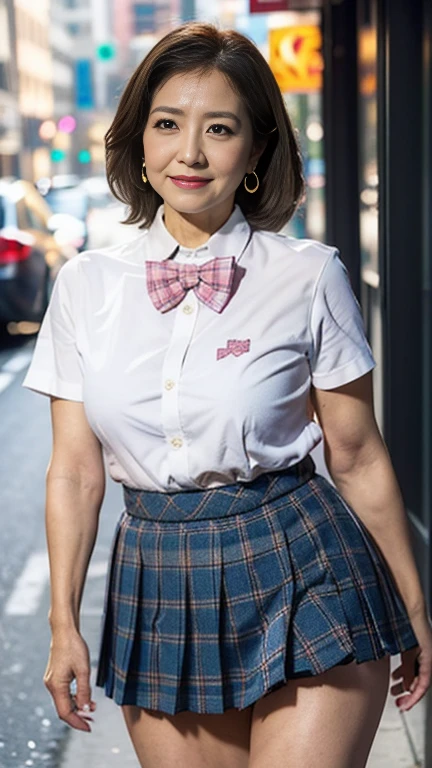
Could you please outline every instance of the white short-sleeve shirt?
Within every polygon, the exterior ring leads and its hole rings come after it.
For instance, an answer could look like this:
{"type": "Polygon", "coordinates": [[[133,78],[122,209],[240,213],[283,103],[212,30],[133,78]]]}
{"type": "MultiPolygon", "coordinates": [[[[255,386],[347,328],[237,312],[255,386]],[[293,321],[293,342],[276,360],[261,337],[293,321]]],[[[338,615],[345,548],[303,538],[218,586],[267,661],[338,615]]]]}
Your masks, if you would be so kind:
{"type": "Polygon", "coordinates": [[[303,459],[323,438],[321,427],[309,417],[308,398],[311,384],[320,389],[332,389],[360,377],[377,365],[365,334],[363,318],[346,270],[336,248],[311,240],[251,229],[238,204],[225,224],[203,245],[194,250],[181,247],[164,225],[162,204],[152,225],[129,243],[80,253],[64,265],[58,274],[23,386],[40,393],[83,402],[89,424],[101,442],[111,478],[130,487],[162,491],[216,487],[238,481],[249,481],[264,472],[285,468],[303,459]],[[196,263],[223,256],[236,257],[235,283],[230,300],[220,314],[201,302],[191,288],[179,305],[164,313],[155,308],[147,292],[145,261],[169,259],[196,263]]]}

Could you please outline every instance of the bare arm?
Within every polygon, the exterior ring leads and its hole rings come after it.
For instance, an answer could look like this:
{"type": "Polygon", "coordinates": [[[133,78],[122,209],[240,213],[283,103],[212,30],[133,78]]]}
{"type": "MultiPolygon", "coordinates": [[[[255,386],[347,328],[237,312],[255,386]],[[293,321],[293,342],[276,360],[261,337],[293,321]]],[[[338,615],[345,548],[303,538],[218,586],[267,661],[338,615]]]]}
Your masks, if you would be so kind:
{"type": "Polygon", "coordinates": [[[327,391],[312,388],[311,399],[324,434],[324,455],[329,472],[338,490],[365,525],[381,551],[388,564],[411,619],[412,625],[421,646],[426,646],[427,659],[424,667],[423,694],[430,683],[431,665],[431,635],[426,603],[412,549],[409,526],[402,496],[387,448],[376,424],[373,407],[372,373],[370,372],[358,379],[343,386],[327,391]]]}
{"type": "Polygon", "coordinates": [[[51,411],[53,434],[53,449],[46,477],[46,529],[50,566],[51,601],[49,616],[52,634],[51,654],[44,680],[54,699],[59,716],[75,728],[90,730],[84,720],[71,711],[69,684],[75,676],[78,684],[77,701],[79,708],[90,702],[88,650],[80,636],[79,610],[89,562],[96,538],[99,514],[105,491],[105,475],[100,443],[92,431],[87,421],[82,403],[51,397],[51,411]]]}
{"type": "Polygon", "coordinates": [[[371,406],[371,375],[367,374],[360,379],[333,390],[314,390],[313,399],[325,437],[324,451],[327,467],[336,486],[345,499],[364,523],[383,553],[388,563],[410,616],[425,610],[425,600],[412,550],[408,522],[401,493],[387,448],[378,429],[371,406]]]}

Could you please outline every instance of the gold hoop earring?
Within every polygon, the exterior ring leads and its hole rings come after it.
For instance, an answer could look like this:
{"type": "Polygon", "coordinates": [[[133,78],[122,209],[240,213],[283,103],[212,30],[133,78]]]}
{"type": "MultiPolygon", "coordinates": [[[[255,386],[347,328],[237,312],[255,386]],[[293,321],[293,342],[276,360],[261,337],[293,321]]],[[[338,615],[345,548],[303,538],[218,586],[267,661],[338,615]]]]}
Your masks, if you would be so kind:
{"type": "Polygon", "coordinates": [[[250,193],[252,193],[256,192],[259,186],[259,179],[254,169],[250,174],[246,174],[244,180],[244,186],[246,190],[250,193]],[[255,176],[256,180],[256,186],[252,189],[248,188],[247,183],[247,176],[252,174],[255,176]]]}
{"type": "Polygon", "coordinates": [[[142,171],[142,179],[144,183],[147,183],[148,179],[144,172],[145,168],[145,162],[143,162],[142,171]]]}

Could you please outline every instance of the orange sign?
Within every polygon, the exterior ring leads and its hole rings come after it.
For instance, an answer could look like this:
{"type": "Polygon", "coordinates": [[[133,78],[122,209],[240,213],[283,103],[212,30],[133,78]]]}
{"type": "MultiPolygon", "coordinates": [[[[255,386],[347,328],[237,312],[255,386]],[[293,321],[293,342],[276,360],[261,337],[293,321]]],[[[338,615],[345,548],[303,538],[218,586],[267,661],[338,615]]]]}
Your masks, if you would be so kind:
{"type": "Polygon", "coordinates": [[[269,63],[282,92],[307,92],[320,90],[322,85],[322,79],[323,61],[321,51],[322,40],[319,26],[308,25],[273,29],[269,31],[269,38],[270,58],[269,63]]]}
{"type": "Polygon", "coordinates": [[[370,27],[366,27],[360,30],[358,41],[359,53],[359,83],[360,93],[365,96],[375,95],[377,90],[377,35],[375,29],[370,27]]]}

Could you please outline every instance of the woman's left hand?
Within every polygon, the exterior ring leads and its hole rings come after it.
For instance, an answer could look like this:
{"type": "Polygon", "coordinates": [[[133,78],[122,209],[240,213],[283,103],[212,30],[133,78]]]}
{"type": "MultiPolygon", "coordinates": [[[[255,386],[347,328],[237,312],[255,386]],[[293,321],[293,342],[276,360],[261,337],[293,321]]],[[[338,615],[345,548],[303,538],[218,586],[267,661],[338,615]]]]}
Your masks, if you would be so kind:
{"type": "Polygon", "coordinates": [[[410,618],[410,622],[418,641],[418,645],[411,649],[401,652],[401,664],[392,673],[391,677],[394,682],[390,689],[391,694],[397,697],[395,702],[400,711],[409,711],[425,694],[431,684],[432,670],[432,628],[430,619],[424,611],[410,618]]]}

